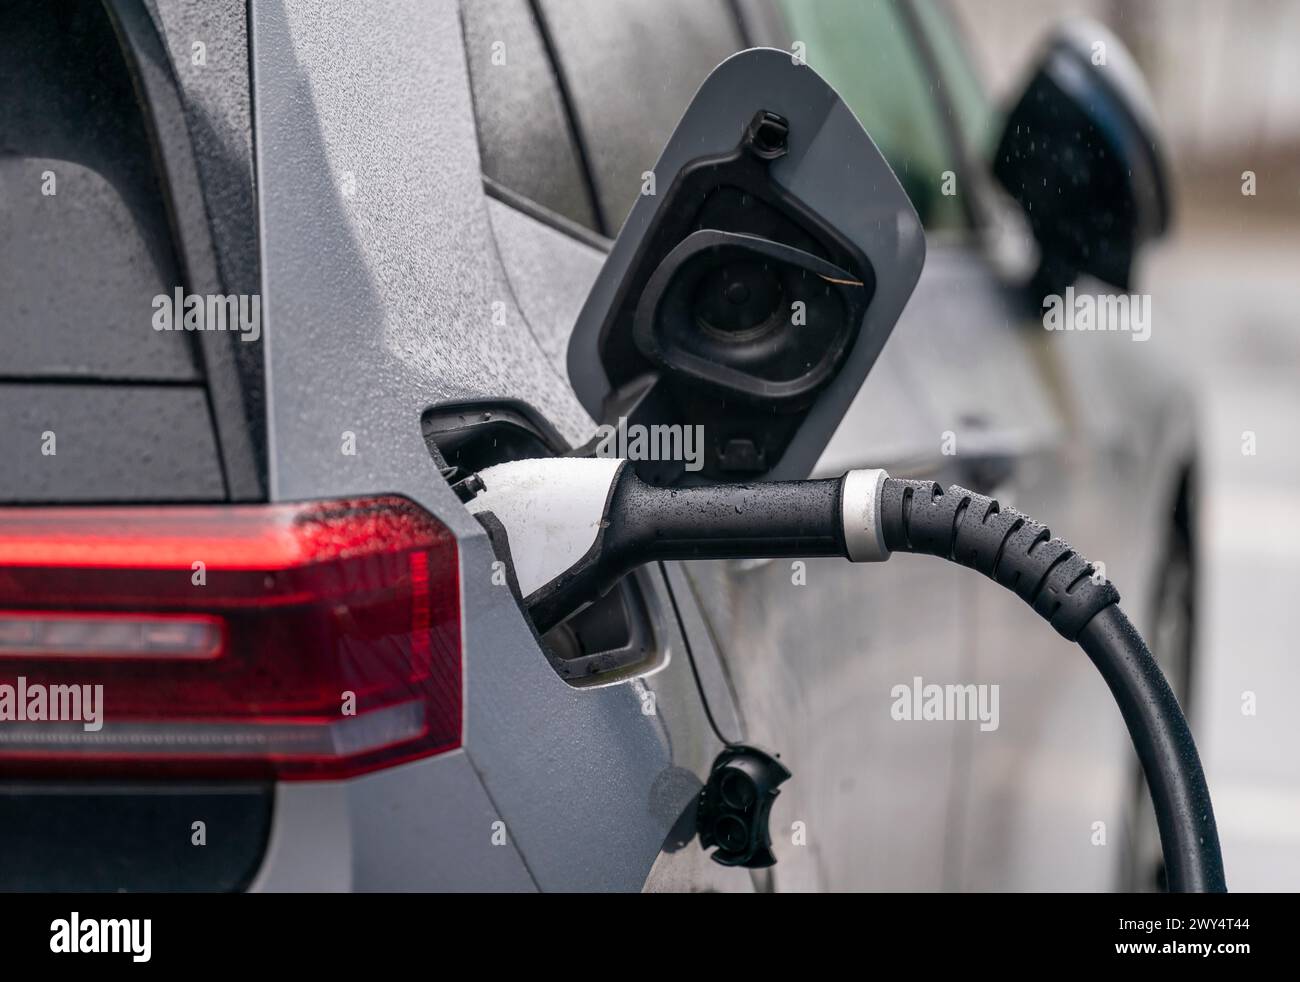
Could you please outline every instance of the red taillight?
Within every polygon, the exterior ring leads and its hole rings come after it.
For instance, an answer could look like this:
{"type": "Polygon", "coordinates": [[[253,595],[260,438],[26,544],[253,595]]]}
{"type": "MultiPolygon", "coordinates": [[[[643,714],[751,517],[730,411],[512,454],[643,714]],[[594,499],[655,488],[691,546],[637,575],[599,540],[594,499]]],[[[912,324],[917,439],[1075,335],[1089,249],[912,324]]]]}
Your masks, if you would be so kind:
{"type": "Polygon", "coordinates": [[[406,498],[380,497],[358,500],[246,506],[0,509],[0,772],[73,776],[106,774],[274,777],[289,780],[320,780],[346,777],[455,748],[461,740],[462,701],[458,571],[455,540],[444,526],[406,498]],[[102,685],[98,730],[89,716],[102,685]]]}

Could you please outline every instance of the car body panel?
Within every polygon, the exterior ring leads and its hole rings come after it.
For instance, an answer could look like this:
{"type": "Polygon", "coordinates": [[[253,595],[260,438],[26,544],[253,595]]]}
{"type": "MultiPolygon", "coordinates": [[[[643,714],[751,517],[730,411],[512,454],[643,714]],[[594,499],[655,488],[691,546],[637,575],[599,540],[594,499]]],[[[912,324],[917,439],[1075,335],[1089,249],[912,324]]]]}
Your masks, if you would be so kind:
{"type": "MultiPolygon", "coordinates": [[[[369,44],[391,49],[452,29],[452,4],[367,12],[365,30],[302,5],[255,9],[255,52],[270,361],[273,491],[280,498],[383,488],[409,494],[449,522],[461,538],[466,583],[468,710],[466,753],[541,887],[640,887],[686,794],[650,809],[651,789],[702,777],[712,744],[679,656],[642,683],[661,695],[658,726],[647,726],[631,684],[575,692],[552,673],[508,595],[487,587],[488,543],[438,481],[417,430],[401,422],[442,399],[522,396],[576,443],[593,425],[562,382],[562,356],[577,309],[604,261],[599,249],[483,194],[472,149],[473,119],[464,74],[415,49],[395,59],[424,109],[391,100],[391,120],[348,112],[350,71],[360,70],[369,44]],[[440,153],[421,143],[420,113],[438,117],[440,153]],[[363,392],[322,391],[321,379],[365,377],[363,392]],[[339,433],[351,428],[366,451],[351,459],[338,455],[339,433]],[[491,302],[507,304],[506,330],[491,328],[491,302]],[[278,18],[283,58],[278,68],[267,62],[278,18]],[[317,116],[306,96],[319,103],[324,135],[299,132],[317,116]],[[337,192],[346,169],[358,183],[350,200],[337,192]],[[574,815],[589,816],[577,845],[574,815]],[[286,128],[277,137],[263,106],[286,128]],[[373,325],[374,337],[357,337],[357,325],[373,325]],[[683,755],[679,731],[697,744],[683,755]]],[[[709,621],[692,625],[692,648],[703,662],[717,643],[749,738],[781,751],[796,773],[774,810],[777,887],[945,888],[1039,883],[1030,870],[1054,870],[1057,853],[1074,860],[1054,878],[1057,886],[1105,887],[1114,868],[1106,853],[1071,851],[1076,826],[1094,812],[1114,818],[1125,776],[1123,731],[1092,668],[987,584],[902,556],[884,569],[855,569],[828,561],[807,564],[808,587],[794,587],[788,564],[710,564],[691,568],[691,585],[709,621]],[[958,721],[911,726],[888,719],[888,687],[917,675],[939,681],[998,681],[1010,689],[1008,704],[1035,706],[989,735],[958,721]],[[1073,788],[1024,776],[1054,770],[1060,752],[1096,726],[1089,766],[1102,776],[1073,788]]],[[[959,482],[992,475],[1017,504],[1071,530],[1104,520],[1110,498],[1097,496],[1088,457],[1144,428],[1086,412],[1067,420],[1059,389],[1087,390],[1108,369],[1100,352],[1056,359],[1054,376],[1014,299],[973,249],[934,249],[915,298],[815,469],[822,474],[870,464],[959,482]],[[956,456],[940,452],[947,430],[959,439],[956,456]]],[[[1117,579],[1153,548],[1136,540],[1079,547],[1113,559],[1117,579]]],[[[1133,474],[1111,485],[1112,497],[1138,496],[1152,515],[1158,493],[1133,474]]],[[[675,873],[661,860],[652,883],[679,888],[700,872],[675,873]]],[[[1162,417],[1144,408],[1139,415],[1158,431],[1162,417]]],[[[1133,405],[1131,394],[1116,393],[1109,406],[1133,405]]]]}
{"type": "MultiPolygon", "coordinates": [[[[406,495],[446,523],[457,536],[460,553],[467,711],[463,754],[539,888],[640,890],[671,829],[691,801],[716,747],[678,636],[664,617],[664,656],[649,676],[603,687],[574,689],[554,673],[507,587],[494,584],[488,536],[441,479],[420,432],[420,416],[428,406],[451,400],[523,394],[571,440],[591,425],[521,320],[495,251],[480,174],[468,84],[461,48],[427,41],[460,36],[454,2],[373,3],[262,2],[252,7],[253,75],[266,341],[272,499],[287,500],[384,491],[406,495]],[[493,303],[507,304],[505,328],[493,326],[493,303]],[[340,451],[347,432],[355,434],[355,456],[340,451]],[[654,713],[644,712],[643,689],[654,692],[654,713]]],[[[399,826],[409,786],[387,776],[367,783],[367,811],[342,814],[352,846],[354,883],[377,888],[408,883],[412,871],[425,871],[428,888],[438,888],[436,840],[406,855],[405,866],[387,865],[395,880],[355,869],[362,840],[393,834],[363,816],[380,813],[399,826]]],[[[416,794],[428,800],[460,794],[468,778],[461,765],[432,761],[409,766],[429,782],[416,794]]],[[[465,835],[455,869],[474,867],[493,847],[491,823],[465,835]]]]}

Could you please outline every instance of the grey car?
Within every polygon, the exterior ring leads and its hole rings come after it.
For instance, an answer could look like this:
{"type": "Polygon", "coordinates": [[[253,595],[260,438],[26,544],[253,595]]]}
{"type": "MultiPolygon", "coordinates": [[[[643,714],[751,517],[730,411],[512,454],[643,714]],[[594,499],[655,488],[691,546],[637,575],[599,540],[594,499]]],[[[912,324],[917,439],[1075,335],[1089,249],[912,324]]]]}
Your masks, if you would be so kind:
{"type": "Polygon", "coordinates": [[[457,493],[465,476],[502,461],[567,453],[590,442],[599,421],[574,390],[571,336],[621,227],[646,185],[683,114],[708,74],[737,51],[766,46],[808,65],[834,87],[888,162],[926,231],[925,268],[887,344],[815,458],[814,476],[873,466],[984,490],[1063,529],[1106,568],[1186,705],[1193,655],[1195,422],[1192,408],[1134,332],[1047,332],[1039,295],[1026,288],[1026,218],[992,173],[1004,111],[987,100],[954,21],[939,0],[382,0],[106,0],[101,4],[4,0],[0,185],[6,235],[0,243],[0,567],[22,574],[0,582],[0,628],[0,676],[103,681],[104,730],[0,730],[1,887],[10,890],[1112,890],[1160,886],[1159,847],[1121,719],[1094,668],[986,581],[907,557],[865,568],[828,559],[699,561],[650,565],[561,627],[539,637],[510,588],[510,565],[457,493]],[[695,804],[717,754],[733,739],[770,749],[792,771],[770,813],[774,867],[753,870],[714,863],[696,838],[695,804]],[[896,693],[930,684],[996,686],[996,712],[985,720],[899,718],[896,693]],[[185,330],[188,296],[228,296],[243,331],[185,330]],[[114,666],[42,658],[30,646],[59,632],[64,644],[121,645],[114,666]],[[391,668],[390,617],[425,637],[420,674],[391,668]],[[238,641],[242,660],[224,675],[219,657],[238,641]]]}

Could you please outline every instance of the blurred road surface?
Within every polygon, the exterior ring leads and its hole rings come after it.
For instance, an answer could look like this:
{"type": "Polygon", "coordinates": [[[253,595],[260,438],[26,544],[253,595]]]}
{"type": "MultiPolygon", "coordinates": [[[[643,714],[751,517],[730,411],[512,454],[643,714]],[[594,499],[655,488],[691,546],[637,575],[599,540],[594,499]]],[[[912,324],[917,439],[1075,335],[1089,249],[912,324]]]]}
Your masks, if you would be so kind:
{"type": "Polygon", "coordinates": [[[1185,214],[1178,236],[1150,255],[1143,283],[1153,293],[1153,343],[1186,371],[1202,393],[1201,580],[1198,675],[1193,681],[1192,719],[1213,794],[1231,890],[1300,890],[1300,216],[1271,216],[1265,203],[1228,194],[1221,212],[1185,214]]]}

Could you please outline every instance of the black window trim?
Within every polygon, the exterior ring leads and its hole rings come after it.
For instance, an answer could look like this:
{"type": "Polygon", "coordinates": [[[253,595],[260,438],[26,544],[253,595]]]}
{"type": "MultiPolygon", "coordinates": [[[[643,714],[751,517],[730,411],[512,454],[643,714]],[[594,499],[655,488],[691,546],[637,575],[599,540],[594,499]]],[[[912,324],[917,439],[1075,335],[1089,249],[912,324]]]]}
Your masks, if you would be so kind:
{"type": "MultiPolygon", "coordinates": [[[[586,146],[577,127],[567,80],[561,73],[551,34],[536,0],[527,0],[527,6],[558,91],[561,112],[579,165],[580,182],[598,229],[592,229],[580,222],[561,214],[491,177],[486,172],[481,173],[482,186],[487,196],[561,233],[603,253],[608,253],[612,248],[614,239],[605,233],[605,220],[599,204],[586,146]]],[[[460,24],[462,46],[469,45],[461,1],[457,6],[457,16],[460,24]]],[[[478,125],[478,115],[476,105],[474,109],[476,132],[478,125]]],[[[468,78],[469,83],[472,91],[474,79],[468,78]]]]}
{"type": "MultiPolygon", "coordinates": [[[[482,174],[482,185],[487,196],[603,253],[612,251],[616,233],[611,234],[597,191],[589,152],[575,113],[570,86],[559,60],[553,38],[538,0],[528,0],[528,5],[550,68],[555,79],[565,120],[580,166],[582,183],[598,228],[592,229],[537,202],[526,195],[510,188],[486,174],[482,174]]],[[[742,10],[740,0],[728,0],[726,6],[742,43],[748,47],[753,47],[752,30],[742,10]]],[[[462,46],[468,42],[464,32],[464,20],[458,3],[457,14],[461,24],[462,46]]]]}
{"type": "MultiPolygon", "coordinates": [[[[200,175],[177,80],[159,29],[144,6],[127,0],[102,0],[133,81],[149,135],[177,257],[187,292],[201,294],[225,293],[225,282],[219,267],[200,175]]],[[[198,340],[197,352],[205,381],[204,389],[227,498],[233,501],[261,501],[266,499],[264,448],[255,441],[250,427],[267,425],[265,419],[248,404],[242,387],[232,345],[243,343],[233,334],[204,333],[198,340]]]]}
{"type": "Polygon", "coordinates": [[[582,184],[591,205],[598,235],[609,237],[609,226],[597,190],[591,159],[584,135],[579,124],[571,88],[564,68],[559,59],[552,32],[538,0],[528,0],[528,5],[550,68],[555,79],[563,115],[579,162],[582,184]]]}
{"type": "Polygon", "coordinates": [[[484,174],[481,180],[486,195],[569,237],[603,253],[611,252],[614,240],[544,206],[523,194],[513,190],[484,174]]]}

